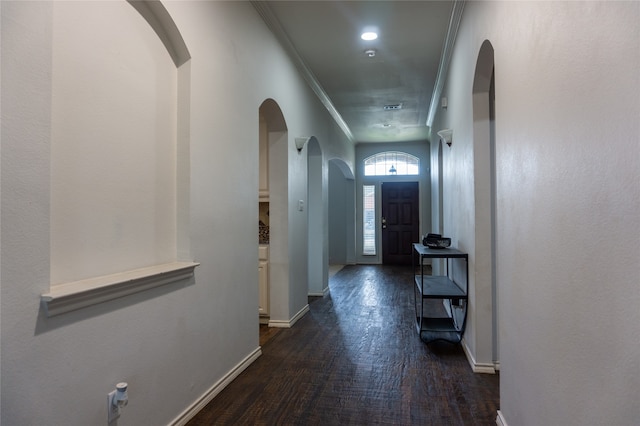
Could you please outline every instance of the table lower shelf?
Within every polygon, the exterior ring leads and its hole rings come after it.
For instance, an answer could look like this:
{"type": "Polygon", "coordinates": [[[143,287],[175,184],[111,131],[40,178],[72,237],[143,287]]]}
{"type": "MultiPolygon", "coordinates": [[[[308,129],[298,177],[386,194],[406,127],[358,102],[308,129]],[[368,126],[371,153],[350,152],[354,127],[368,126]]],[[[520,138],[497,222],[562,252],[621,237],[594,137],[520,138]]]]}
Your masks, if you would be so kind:
{"type": "Polygon", "coordinates": [[[415,281],[418,291],[422,296],[424,298],[436,298],[440,299],[444,298],[449,299],[466,299],[467,297],[466,292],[461,289],[454,281],[445,276],[429,276],[415,275],[415,281]]]}
{"type": "Polygon", "coordinates": [[[462,333],[456,326],[452,318],[416,317],[416,328],[421,339],[427,342],[438,340],[443,340],[456,343],[460,342],[462,337],[462,333]]]}

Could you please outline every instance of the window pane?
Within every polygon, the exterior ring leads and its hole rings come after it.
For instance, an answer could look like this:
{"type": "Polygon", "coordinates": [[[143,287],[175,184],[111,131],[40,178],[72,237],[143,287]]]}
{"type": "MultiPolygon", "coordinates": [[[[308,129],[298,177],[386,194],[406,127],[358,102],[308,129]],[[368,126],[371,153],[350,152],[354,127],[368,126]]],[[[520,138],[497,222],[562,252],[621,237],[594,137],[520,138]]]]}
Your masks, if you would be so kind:
{"type": "Polygon", "coordinates": [[[376,227],[375,218],[375,185],[364,185],[363,188],[363,255],[375,255],[376,253],[375,242],[376,236],[375,225],[376,227]]]}
{"type": "Polygon", "coordinates": [[[419,175],[419,159],[412,155],[406,153],[394,151],[387,151],[370,156],[364,160],[364,171],[365,176],[407,175],[419,175]]]}

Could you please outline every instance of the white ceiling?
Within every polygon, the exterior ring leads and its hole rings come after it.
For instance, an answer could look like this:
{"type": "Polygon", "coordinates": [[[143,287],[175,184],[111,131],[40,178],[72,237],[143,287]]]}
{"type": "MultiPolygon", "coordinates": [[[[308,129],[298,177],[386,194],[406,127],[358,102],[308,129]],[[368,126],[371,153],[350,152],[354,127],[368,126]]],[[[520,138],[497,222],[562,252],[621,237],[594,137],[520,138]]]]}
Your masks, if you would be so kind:
{"type": "Polygon", "coordinates": [[[368,142],[395,142],[428,140],[427,118],[431,104],[438,106],[439,102],[432,102],[436,80],[455,5],[454,1],[257,1],[253,3],[271,29],[285,46],[329,111],[355,143],[368,142]],[[378,27],[378,40],[368,42],[361,40],[360,35],[364,28],[372,25],[378,27]],[[402,105],[400,110],[384,110],[384,105],[402,105]],[[363,53],[368,49],[376,49],[376,55],[372,58],[363,53]]]}

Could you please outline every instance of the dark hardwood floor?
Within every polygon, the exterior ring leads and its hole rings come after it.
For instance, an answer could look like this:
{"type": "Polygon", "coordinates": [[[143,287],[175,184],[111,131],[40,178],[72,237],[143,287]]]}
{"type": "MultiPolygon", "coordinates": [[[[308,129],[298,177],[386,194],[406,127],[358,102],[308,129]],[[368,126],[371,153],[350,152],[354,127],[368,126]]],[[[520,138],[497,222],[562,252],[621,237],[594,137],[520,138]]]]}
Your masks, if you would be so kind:
{"type": "Polygon", "coordinates": [[[426,344],[419,339],[414,326],[413,281],[410,268],[377,265],[373,266],[347,266],[330,279],[330,293],[324,297],[310,299],[310,311],[290,329],[269,330],[261,335],[262,355],[190,421],[189,426],[210,425],[494,425],[499,404],[499,375],[473,374],[460,345],[441,342],[426,344]]]}

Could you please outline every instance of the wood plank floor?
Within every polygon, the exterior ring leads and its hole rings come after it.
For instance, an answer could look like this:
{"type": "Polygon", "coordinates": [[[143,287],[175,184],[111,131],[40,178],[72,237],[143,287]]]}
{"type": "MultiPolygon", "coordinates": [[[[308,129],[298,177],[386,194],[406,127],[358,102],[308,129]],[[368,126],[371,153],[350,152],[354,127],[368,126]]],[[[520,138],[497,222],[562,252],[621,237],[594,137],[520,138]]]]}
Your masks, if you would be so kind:
{"type": "Polygon", "coordinates": [[[438,342],[425,345],[415,332],[411,268],[376,265],[359,265],[344,267],[330,280],[330,293],[323,297],[310,299],[310,311],[290,329],[271,330],[261,335],[262,355],[189,422],[188,426],[211,425],[494,425],[499,404],[499,375],[473,374],[460,345],[438,342]]]}

